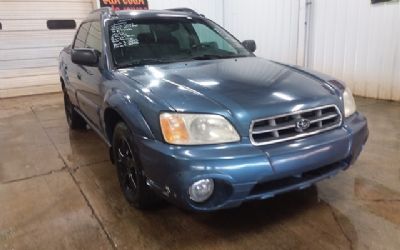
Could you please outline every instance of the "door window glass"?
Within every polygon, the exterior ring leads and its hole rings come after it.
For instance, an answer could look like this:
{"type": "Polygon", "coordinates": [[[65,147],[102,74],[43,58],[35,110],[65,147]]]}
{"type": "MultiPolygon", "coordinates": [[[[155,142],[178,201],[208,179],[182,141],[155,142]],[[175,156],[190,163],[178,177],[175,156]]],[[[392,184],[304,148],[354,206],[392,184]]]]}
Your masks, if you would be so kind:
{"type": "Polygon", "coordinates": [[[234,53],[236,52],[236,49],[227,42],[221,34],[217,33],[217,31],[212,29],[208,26],[198,23],[194,23],[193,27],[195,31],[196,32],[201,44],[207,46],[227,51],[234,53]]]}
{"type": "Polygon", "coordinates": [[[90,28],[90,23],[86,23],[82,24],[79,30],[74,43],[74,48],[83,48],[85,47],[85,43],[88,35],[88,32],[90,28]]]}
{"type": "Polygon", "coordinates": [[[102,52],[101,34],[101,30],[100,23],[98,22],[93,22],[88,33],[88,35],[86,41],[86,46],[84,47],[89,48],[96,49],[97,51],[102,52]]]}

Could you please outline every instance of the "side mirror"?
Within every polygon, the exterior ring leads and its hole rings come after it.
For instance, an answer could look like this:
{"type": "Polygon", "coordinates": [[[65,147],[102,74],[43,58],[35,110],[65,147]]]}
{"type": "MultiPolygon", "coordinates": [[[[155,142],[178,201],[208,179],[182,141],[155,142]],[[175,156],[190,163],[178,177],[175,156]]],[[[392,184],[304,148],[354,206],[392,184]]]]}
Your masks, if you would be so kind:
{"type": "Polygon", "coordinates": [[[73,63],[80,65],[89,66],[93,67],[98,65],[99,58],[98,54],[100,53],[94,49],[73,49],[71,53],[71,59],[73,63]]]}
{"type": "Polygon", "coordinates": [[[242,42],[242,44],[249,52],[253,52],[252,53],[256,51],[256,42],[253,40],[246,40],[242,42]]]}

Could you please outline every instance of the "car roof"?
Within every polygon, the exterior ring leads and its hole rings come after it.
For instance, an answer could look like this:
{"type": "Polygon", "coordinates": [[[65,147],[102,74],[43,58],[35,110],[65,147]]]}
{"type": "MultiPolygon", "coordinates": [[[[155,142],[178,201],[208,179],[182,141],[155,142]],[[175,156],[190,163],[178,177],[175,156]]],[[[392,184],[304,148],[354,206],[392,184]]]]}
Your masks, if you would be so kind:
{"type": "Polygon", "coordinates": [[[191,9],[187,8],[179,8],[163,10],[121,10],[115,11],[111,9],[113,8],[107,7],[96,9],[91,12],[83,22],[95,21],[100,19],[100,16],[105,15],[109,18],[126,19],[138,19],[136,20],[145,19],[163,19],[180,18],[185,17],[183,18],[198,19],[205,18],[205,15],[199,14],[195,11],[191,9]]]}
{"type": "Polygon", "coordinates": [[[182,17],[186,17],[197,18],[201,17],[200,15],[195,12],[178,11],[174,10],[123,10],[119,11],[115,11],[113,15],[122,18],[133,18],[137,19],[156,18],[165,18],[182,17]]]}

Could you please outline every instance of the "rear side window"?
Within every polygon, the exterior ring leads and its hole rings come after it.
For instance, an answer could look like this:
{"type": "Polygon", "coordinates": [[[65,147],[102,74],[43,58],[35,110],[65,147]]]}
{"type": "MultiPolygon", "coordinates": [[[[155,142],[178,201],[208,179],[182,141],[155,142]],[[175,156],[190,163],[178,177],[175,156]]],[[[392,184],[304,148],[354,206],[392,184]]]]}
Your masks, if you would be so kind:
{"type": "Polygon", "coordinates": [[[86,41],[86,46],[84,47],[91,48],[98,50],[100,52],[102,52],[101,33],[101,29],[100,24],[99,22],[93,22],[90,27],[86,41]]]}
{"type": "Polygon", "coordinates": [[[85,43],[87,38],[90,27],[90,23],[85,23],[80,26],[80,27],[74,42],[74,48],[83,48],[85,47],[85,43]]]}

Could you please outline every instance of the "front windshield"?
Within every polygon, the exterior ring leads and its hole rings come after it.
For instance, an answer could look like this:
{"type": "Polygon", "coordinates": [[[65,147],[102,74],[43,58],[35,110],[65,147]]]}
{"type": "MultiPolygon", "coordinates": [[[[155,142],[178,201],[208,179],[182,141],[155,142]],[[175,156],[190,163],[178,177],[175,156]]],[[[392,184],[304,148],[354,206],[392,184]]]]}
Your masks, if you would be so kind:
{"type": "Polygon", "coordinates": [[[127,67],[137,65],[142,65],[174,62],[192,60],[203,60],[229,58],[251,56],[252,54],[245,49],[238,41],[221,28],[209,21],[181,18],[177,19],[161,20],[119,20],[109,25],[111,50],[116,67],[127,67]]]}

